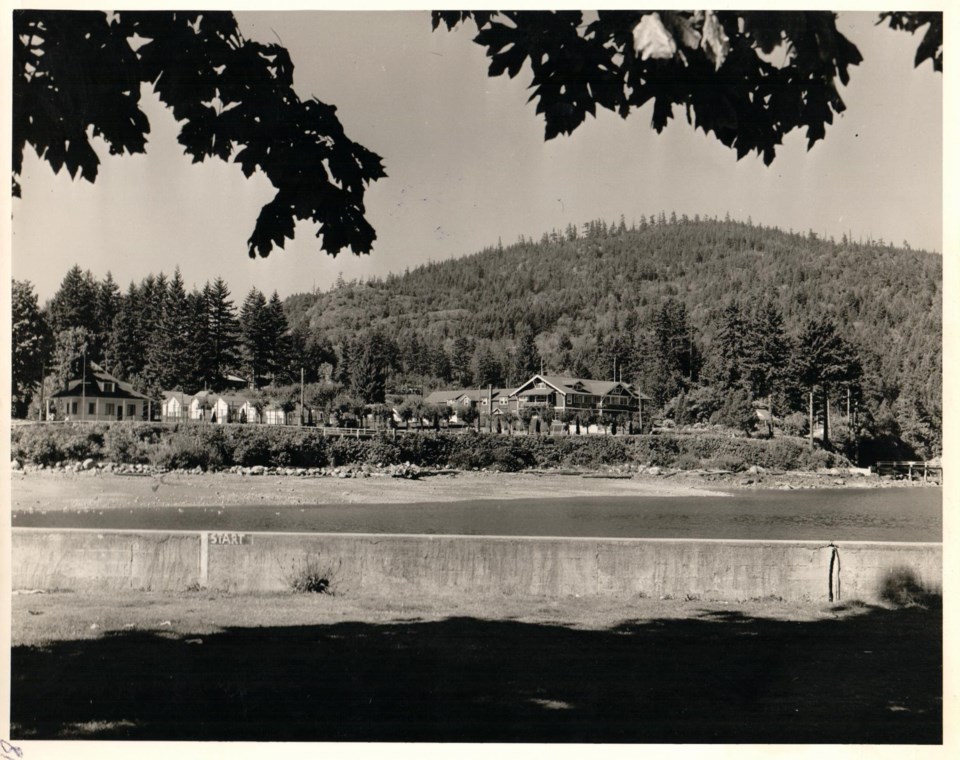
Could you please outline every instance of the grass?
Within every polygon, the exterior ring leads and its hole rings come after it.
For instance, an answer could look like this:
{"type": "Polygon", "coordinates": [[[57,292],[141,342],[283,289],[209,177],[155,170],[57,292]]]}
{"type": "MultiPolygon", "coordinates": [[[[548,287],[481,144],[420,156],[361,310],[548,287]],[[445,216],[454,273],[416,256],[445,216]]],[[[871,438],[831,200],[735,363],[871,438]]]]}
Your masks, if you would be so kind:
{"type": "Polygon", "coordinates": [[[803,605],[764,600],[730,604],[692,600],[494,597],[464,601],[287,593],[236,596],[202,591],[181,593],[49,594],[13,597],[12,738],[82,738],[148,740],[675,742],[937,743],[942,737],[941,614],[938,606],[803,605]]]}

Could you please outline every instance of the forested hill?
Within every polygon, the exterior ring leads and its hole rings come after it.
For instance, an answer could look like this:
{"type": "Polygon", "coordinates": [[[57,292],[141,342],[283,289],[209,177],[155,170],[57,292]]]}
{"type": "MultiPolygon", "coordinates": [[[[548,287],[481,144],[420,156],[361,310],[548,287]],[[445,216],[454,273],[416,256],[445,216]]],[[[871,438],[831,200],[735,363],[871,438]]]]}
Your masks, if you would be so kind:
{"type": "Polygon", "coordinates": [[[380,326],[395,335],[412,328],[424,337],[444,339],[463,335],[496,341],[512,341],[525,324],[541,337],[562,330],[571,335],[614,333],[649,320],[667,297],[674,297],[685,304],[692,327],[708,342],[720,315],[731,302],[772,298],[782,310],[788,334],[797,331],[805,319],[822,314],[831,315],[858,343],[921,348],[904,352],[910,355],[928,354],[940,345],[942,265],[940,255],[877,244],[838,243],[737,222],[711,221],[681,221],[631,227],[589,225],[586,234],[550,233],[537,242],[528,241],[483,250],[471,256],[428,264],[403,275],[359,283],[343,283],[326,293],[294,295],[284,303],[291,327],[306,322],[338,343],[342,336],[380,326]]]}
{"type": "Polygon", "coordinates": [[[662,216],[630,226],[597,222],[545,235],[539,240],[489,248],[471,256],[425,265],[405,274],[362,283],[341,283],[327,293],[294,295],[284,303],[290,325],[308,325],[339,345],[348,337],[379,327],[402,346],[413,338],[449,349],[456,338],[489,345],[495,355],[505,359],[521,333],[529,326],[548,370],[573,371],[563,350],[568,340],[583,370],[609,375],[611,365],[598,344],[617,336],[630,337],[650,327],[663,304],[671,298],[682,303],[701,356],[707,357],[730,304],[750,305],[769,298],[780,309],[786,334],[796,336],[809,319],[827,315],[860,353],[865,367],[880,385],[875,390],[892,403],[907,389],[938,416],[941,387],[941,308],[942,268],[940,255],[872,242],[833,241],[734,221],[669,219],[662,216]]]}
{"type": "Polygon", "coordinates": [[[505,247],[499,245],[470,256],[363,283],[338,283],[328,292],[269,298],[254,287],[238,306],[223,278],[187,293],[180,273],[149,275],[123,293],[108,272],[102,283],[74,265],[51,301],[41,310],[29,282],[13,283],[14,416],[26,416],[44,374],[50,391],[62,386],[73,357],[82,354],[156,399],[162,390],[220,389],[231,372],[286,403],[299,396],[299,379],[308,383],[311,403],[325,409],[357,410],[390,397],[446,387],[514,387],[538,371],[634,382],[658,410],[681,424],[717,424],[751,430],[756,421],[755,404],[771,402],[780,428],[788,434],[804,434],[811,392],[835,442],[859,456],[867,443],[873,456],[908,458],[938,454],[941,441],[941,257],[875,242],[833,241],[730,221],[662,216],[633,225],[594,222],[505,247]]]}

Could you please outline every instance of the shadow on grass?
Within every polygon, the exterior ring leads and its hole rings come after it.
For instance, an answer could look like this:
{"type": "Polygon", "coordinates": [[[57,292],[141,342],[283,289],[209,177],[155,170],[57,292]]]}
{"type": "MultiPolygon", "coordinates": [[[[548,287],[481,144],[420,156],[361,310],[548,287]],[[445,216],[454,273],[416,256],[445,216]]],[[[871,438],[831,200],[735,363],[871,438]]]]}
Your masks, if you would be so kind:
{"type": "Polygon", "coordinates": [[[466,618],[381,624],[355,623],[269,628],[234,628],[201,637],[142,632],[115,633],[97,640],[59,642],[44,648],[15,647],[12,656],[12,718],[15,738],[85,738],[138,740],[584,742],[940,743],[942,734],[941,610],[938,604],[903,608],[855,607],[837,618],[798,623],[751,617],[732,611],[707,611],[692,619],[631,621],[607,630],[579,630],[560,625],[466,618]]]}

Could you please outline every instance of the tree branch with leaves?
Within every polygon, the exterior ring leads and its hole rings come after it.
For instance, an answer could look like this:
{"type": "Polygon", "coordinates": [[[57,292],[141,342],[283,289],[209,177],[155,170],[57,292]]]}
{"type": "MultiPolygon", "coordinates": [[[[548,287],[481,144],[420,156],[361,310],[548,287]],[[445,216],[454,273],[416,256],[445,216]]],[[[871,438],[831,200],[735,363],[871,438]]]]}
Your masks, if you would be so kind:
{"type": "MultiPolygon", "coordinates": [[[[684,110],[688,122],[737,152],[738,159],[755,152],[769,165],[787,133],[805,128],[809,149],[825,136],[827,125],[846,108],[836,85],[849,83],[850,68],[863,62],[858,48],[837,29],[836,14],[829,12],[711,11],[598,11],[590,20],[580,11],[434,11],[433,26],[451,29],[472,22],[478,30],[473,41],[485,48],[490,59],[489,76],[517,76],[527,65],[531,73],[530,98],[545,121],[545,140],[573,132],[599,107],[625,117],[652,102],[652,127],[659,133],[667,126],[677,105],[684,110]]],[[[935,70],[942,71],[942,13],[883,13],[880,19],[894,29],[912,32],[929,25],[915,63],[932,58],[935,70]]]]}
{"type": "Polygon", "coordinates": [[[294,66],[286,49],[278,44],[265,44],[244,38],[231,12],[104,12],[16,10],[13,15],[13,195],[20,198],[24,148],[28,144],[58,173],[62,168],[91,182],[97,178],[100,160],[90,136],[104,140],[111,154],[144,154],[151,125],[140,104],[141,84],[150,85],[180,124],[179,142],[195,164],[211,157],[238,164],[247,178],[260,171],[277,190],[273,198],[262,208],[247,244],[250,257],[264,256],[293,237],[297,220],[307,220],[317,225],[322,250],[334,256],[347,246],[356,253],[368,253],[377,235],[365,217],[364,194],[369,183],[386,176],[380,157],[347,137],[333,107],[314,98],[302,102],[293,87],[294,66]]]}

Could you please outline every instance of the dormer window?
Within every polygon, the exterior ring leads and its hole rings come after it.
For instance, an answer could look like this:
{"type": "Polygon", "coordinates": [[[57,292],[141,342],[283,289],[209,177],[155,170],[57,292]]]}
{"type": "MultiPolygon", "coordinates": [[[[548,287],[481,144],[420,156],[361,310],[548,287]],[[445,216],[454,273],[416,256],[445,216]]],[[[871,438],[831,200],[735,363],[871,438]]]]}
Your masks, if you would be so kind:
{"type": "Polygon", "coordinates": [[[104,381],[102,384],[102,389],[104,393],[109,393],[115,392],[116,388],[114,382],[108,381],[104,381]]]}

